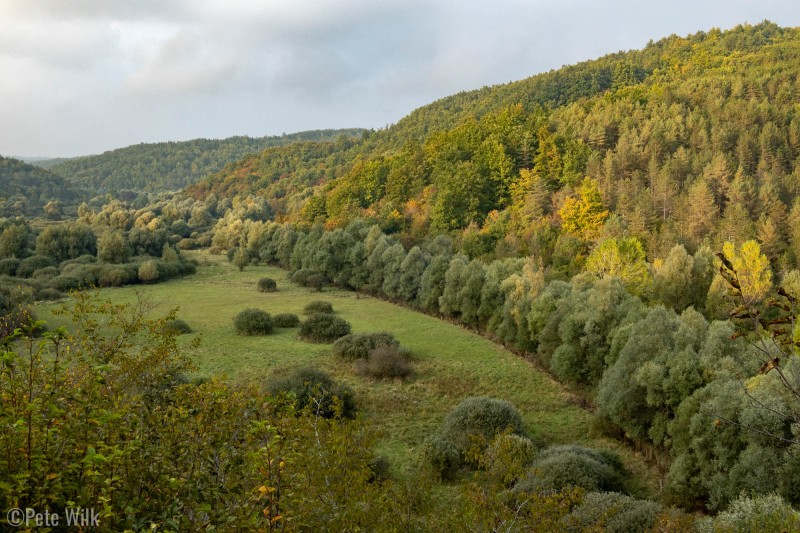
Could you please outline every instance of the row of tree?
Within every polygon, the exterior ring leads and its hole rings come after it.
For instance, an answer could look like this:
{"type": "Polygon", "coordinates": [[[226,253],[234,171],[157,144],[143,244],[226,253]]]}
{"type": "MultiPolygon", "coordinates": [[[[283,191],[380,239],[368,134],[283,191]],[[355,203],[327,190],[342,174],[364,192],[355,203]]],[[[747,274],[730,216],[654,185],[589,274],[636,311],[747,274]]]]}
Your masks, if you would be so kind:
{"type": "MultiPolygon", "coordinates": [[[[705,248],[692,256],[679,244],[659,266],[631,265],[624,254],[615,258],[606,248],[626,249],[634,244],[617,242],[596,248],[586,263],[617,264],[619,268],[591,270],[568,281],[553,280],[535,259],[503,259],[485,263],[454,252],[451,240],[441,235],[407,251],[398,239],[360,220],[344,228],[326,232],[320,226],[309,231],[272,223],[249,222],[243,226],[240,252],[250,260],[278,264],[297,272],[316,273],[332,284],[376,294],[451,318],[528,354],[562,381],[580,389],[597,408],[598,426],[611,433],[649,447],[669,468],[666,478],[669,496],[686,507],[704,505],[711,510],[721,508],[743,491],[778,492],[794,503],[800,501],[795,482],[800,468],[792,435],[793,408],[776,373],[759,374],[761,361],[744,339],[731,339],[735,330],[730,321],[714,319],[728,312],[724,280],[714,273],[719,263],[705,248]]],[[[772,286],[769,262],[752,240],[739,248],[725,246],[725,258],[737,267],[748,300],[763,301],[772,286]]],[[[785,286],[800,294],[797,271],[786,275],[785,286]]]]}

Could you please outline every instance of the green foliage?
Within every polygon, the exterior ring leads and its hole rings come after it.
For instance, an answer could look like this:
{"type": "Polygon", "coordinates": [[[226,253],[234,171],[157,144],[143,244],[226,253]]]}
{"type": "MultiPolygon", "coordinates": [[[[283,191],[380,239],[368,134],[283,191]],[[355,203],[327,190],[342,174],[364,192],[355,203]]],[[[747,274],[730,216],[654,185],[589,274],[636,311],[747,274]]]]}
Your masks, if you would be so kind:
{"type": "Polygon", "coordinates": [[[149,260],[144,262],[139,266],[138,273],[138,277],[141,281],[146,283],[158,281],[160,274],[159,269],[158,262],[154,260],[149,260]]]}
{"type": "Polygon", "coordinates": [[[652,531],[655,525],[659,514],[663,512],[663,507],[655,502],[636,499],[626,495],[614,492],[590,492],[585,494],[576,508],[567,516],[562,521],[572,529],[584,531],[598,528],[605,532],[614,533],[644,533],[652,531]]]}
{"type": "Polygon", "coordinates": [[[283,328],[291,328],[300,326],[300,321],[299,317],[295,314],[291,313],[281,313],[275,314],[272,318],[273,326],[283,328]]]}
{"type": "Polygon", "coordinates": [[[24,259],[17,265],[16,276],[24,278],[30,278],[38,270],[48,267],[52,267],[56,265],[56,262],[47,256],[35,255],[24,259]]]}
{"type": "Polygon", "coordinates": [[[585,266],[586,270],[602,278],[611,277],[618,277],[632,293],[637,294],[641,293],[650,280],[650,276],[644,250],[640,242],[635,238],[621,239],[608,239],[600,243],[587,258],[585,266]]]}
{"type": "Polygon", "coordinates": [[[234,319],[234,326],[238,334],[250,336],[255,335],[265,335],[271,333],[273,328],[272,316],[265,311],[253,308],[249,308],[238,313],[234,319]]]}
{"type": "Polygon", "coordinates": [[[699,520],[696,526],[697,530],[702,533],[730,532],[743,533],[753,531],[758,531],[766,533],[776,533],[797,530],[800,526],[800,514],[790,506],[779,496],[771,494],[750,497],[743,495],[731,503],[730,508],[714,517],[710,517],[699,520]]]}
{"type": "Polygon", "coordinates": [[[288,135],[256,138],[242,137],[233,137],[221,140],[201,139],[179,142],[140,144],[107,152],[93,156],[37,162],[39,166],[45,166],[54,172],[83,187],[100,192],[128,190],[158,192],[179,189],[221,169],[230,163],[238,161],[249,154],[256,153],[269,147],[281,146],[299,142],[333,140],[341,135],[358,136],[362,130],[316,130],[288,135]]]}
{"type": "Polygon", "coordinates": [[[524,493],[538,493],[550,491],[560,491],[573,487],[579,487],[589,491],[624,491],[623,477],[619,459],[609,452],[570,445],[545,449],[535,459],[528,474],[514,486],[514,491],[524,493]]]}
{"type": "Polygon", "coordinates": [[[260,292],[273,292],[277,291],[277,285],[274,279],[270,278],[260,278],[257,283],[257,290],[260,292]]]}
{"type": "Polygon", "coordinates": [[[518,434],[523,434],[523,426],[520,414],[514,406],[505,400],[486,397],[469,397],[461,402],[445,417],[442,427],[442,436],[453,442],[457,449],[463,452],[471,447],[471,437],[482,437],[489,442],[497,435],[504,432],[510,428],[511,432],[518,434]]]}
{"type": "Polygon", "coordinates": [[[379,380],[382,379],[393,379],[397,378],[404,379],[408,378],[413,375],[414,370],[409,351],[403,348],[394,346],[379,346],[368,352],[367,358],[359,358],[356,362],[356,371],[359,375],[379,380]]]}
{"type": "Polygon", "coordinates": [[[327,373],[311,368],[300,368],[285,378],[273,380],[267,387],[274,393],[286,393],[290,394],[298,410],[308,409],[312,414],[325,418],[354,418],[357,412],[355,400],[352,390],[348,387],[333,380],[327,373]]]}
{"type": "Polygon", "coordinates": [[[0,275],[15,276],[19,267],[21,261],[18,258],[11,257],[0,260],[0,275]]]}
{"type": "Polygon", "coordinates": [[[331,303],[326,301],[312,301],[305,305],[303,310],[303,314],[309,315],[318,314],[333,314],[334,312],[333,307],[331,303]]]}
{"type": "Polygon", "coordinates": [[[439,434],[436,434],[426,439],[423,444],[421,454],[424,462],[438,478],[445,481],[453,479],[463,463],[463,459],[459,450],[451,440],[439,434]]]}
{"type": "Polygon", "coordinates": [[[59,201],[73,209],[83,195],[58,175],[25,163],[19,160],[0,156],[0,183],[3,183],[3,197],[0,201],[0,217],[17,216],[21,215],[36,216],[46,215],[45,206],[54,200],[59,201]]]}
{"type": "Polygon", "coordinates": [[[174,319],[169,319],[164,322],[164,329],[168,334],[177,336],[178,335],[187,334],[192,332],[191,328],[187,322],[181,319],[173,318],[174,319]]]}
{"type": "Polygon", "coordinates": [[[331,314],[323,313],[315,313],[300,324],[299,337],[304,340],[312,342],[325,343],[332,343],[337,339],[349,334],[351,330],[350,324],[342,318],[331,314]]]}
{"type": "Polygon", "coordinates": [[[366,359],[371,351],[379,347],[400,348],[400,343],[389,333],[382,332],[378,333],[356,334],[347,335],[336,340],[333,344],[331,350],[333,354],[346,360],[366,359]]]}

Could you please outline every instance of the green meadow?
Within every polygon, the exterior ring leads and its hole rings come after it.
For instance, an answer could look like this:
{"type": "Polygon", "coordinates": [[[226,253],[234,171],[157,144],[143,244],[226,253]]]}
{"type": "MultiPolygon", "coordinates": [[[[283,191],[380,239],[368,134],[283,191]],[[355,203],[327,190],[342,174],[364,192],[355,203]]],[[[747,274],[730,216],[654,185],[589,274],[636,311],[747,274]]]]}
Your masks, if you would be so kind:
{"type": "MultiPolygon", "coordinates": [[[[196,275],[157,284],[98,290],[100,297],[117,303],[132,302],[141,296],[155,306],[152,313],[159,316],[173,310],[192,327],[193,333],[181,337],[179,342],[195,362],[197,376],[223,375],[232,380],[264,381],[298,367],[311,366],[327,372],[353,387],[364,420],[379,433],[378,450],[389,458],[398,473],[417,456],[418,449],[427,436],[437,430],[444,416],[465,397],[483,395],[505,399],[515,404],[522,414],[529,434],[542,445],[572,443],[616,449],[639,482],[639,491],[647,492],[655,484],[655,475],[641,457],[613,440],[590,436],[591,413],[581,406],[574,395],[528,361],[485,338],[452,323],[366,295],[332,288],[316,293],[290,283],[286,271],[266,266],[249,266],[241,273],[223,257],[196,251],[190,254],[200,262],[196,275]],[[233,317],[244,308],[255,307],[271,313],[296,313],[303,319],[302,308],[313,299],[331,301],[336,313],[351,323],[354,333],[385,331],[391,333],[414,354],[416,375],[407,381],[374,381],[357,376],[350,363],[338,360],[330,353],[330,345],[310,343],[297,339],[297,328],[276,328],[270,336],[237,336],[233,326],[233,317]],[[278,292],[262,293],[255,289],[260,277],[272,277],[278,284],[278,292]],[[190,347],[192,338],[200,335],[199,348],[190,347]]],[[[64,319],[51,313],[58,304],[37,306],[36,314],[53,326],[62,324],[64,319]]]]}

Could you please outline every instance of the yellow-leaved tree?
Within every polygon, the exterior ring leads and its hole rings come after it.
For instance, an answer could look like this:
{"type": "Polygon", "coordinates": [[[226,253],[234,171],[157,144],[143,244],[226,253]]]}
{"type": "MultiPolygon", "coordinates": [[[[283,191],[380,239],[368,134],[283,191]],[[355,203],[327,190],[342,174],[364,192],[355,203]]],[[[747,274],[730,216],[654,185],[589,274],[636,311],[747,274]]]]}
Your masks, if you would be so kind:
{"type": "Polygon", "coordinates": [[[568,233],[585,241],[591,241],[597,238],[603,224],[610,214],[603,204],[601,195],[596,181],[591,178],[585,177],[578,191],[579,197],[570,196],[566,199],[558,213],[562,221],[562,228],[568,233]]]}
{"type": "Polygon", "coordinates": [[[750,306],[763,300],[772,287],[772,273],[769,260],[761,251],[759,244],[752,239],[743,243],[737,251],[733,243],[725,242],[723,246],[723,256],[732,266],[736,276],[730,280],[733,285],[741,290],[741,296],[745,305],[750,306]]]}

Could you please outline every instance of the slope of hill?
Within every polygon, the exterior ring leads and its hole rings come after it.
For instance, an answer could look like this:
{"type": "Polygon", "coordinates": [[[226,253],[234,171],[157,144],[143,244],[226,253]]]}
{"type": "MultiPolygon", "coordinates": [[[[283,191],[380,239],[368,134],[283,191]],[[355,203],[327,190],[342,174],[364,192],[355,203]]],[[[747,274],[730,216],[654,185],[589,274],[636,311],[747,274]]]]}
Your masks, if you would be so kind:
{"type": "Polygon", "coordinates": [[[479,233],[479,253],[526,253],[536,250],[544,258],[569,245],[568,238],[596,242],[604,227],[584,228],[585,220],[567,220],[569,208],[596,192],[599,212],[608,211],[614,224],[605,234],[622,232],[640,238],[651,257],[660,257],[677,241],[692,249],[702,244],[758,238],[772,260],[793,264],[800,255],[800,167],[800,123],[795,89],[800,72],[800,31],[764,22],[755,26],[740,26],[728,31],[713,30],[685,37],[671,36],[637,51],[616,54],[505,85],[457,94],[417,110],[390,128],[368,134],[359,142],[326,148],[327,163],[312,155],[317,149],[306,149],[307,160],[293,148],[269,150],[223,170],[189,190],[193,196],[266,194],[290,220],[340,225],[355,217],[372,217],[387,228],[417,235],[432,232],[460,232],[469,227],[479,233]],[[289,157],[293,164],[279,173],[274,167],[289,157]]]}
{"type": "Polygon", "coordinates": [[[256,138],[241,136],[219,140],[197,139],[188,141],[141,144],[118,149],[97,155],[74,158],[36,161],[35,165],[52,170],[76,185],[100,192],[127,190],[155,192],[179,189],[198,180],[208,174],[218,171],[226,164],[244,158],[247,154],[259,152],[269,147],[289,145],[298,142],[334,140],[341,136],[358,137],[363,131],[358,129],[338,129],[334,130],[315,130],[285,135],[256,138]]]}
{"type": "Polygon", "coordinates": [[[58,216],[59,211],[74,204],[82,198],[82,194],[73,188],[61,177],[51,172],[25,163],[19,160],[0,156],[0,200],[0,217],[6,217],[24,215],[31,215],[35,216],[46,214],[43,210],[45,206],[49,204],[49,216],[58,216]]]}

